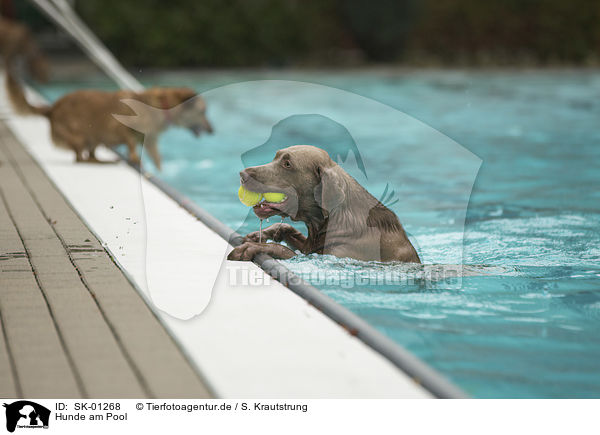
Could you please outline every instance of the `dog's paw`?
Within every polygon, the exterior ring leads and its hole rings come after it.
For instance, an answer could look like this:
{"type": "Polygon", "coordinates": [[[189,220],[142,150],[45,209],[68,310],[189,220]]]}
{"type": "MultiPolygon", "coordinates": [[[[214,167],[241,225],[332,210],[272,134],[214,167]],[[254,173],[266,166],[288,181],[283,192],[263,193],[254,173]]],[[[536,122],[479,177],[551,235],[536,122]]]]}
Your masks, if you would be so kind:
{"type": "Polygon", "coordinates": [[[264,240],[265,236],[263,232],[262,236],[259,231],[249,233],[243,238],[243,242],[252,242],[257,243],[260,241],[264,240]]]}
{"type": "Polygon", "coordinates": [[[246,235],[243,240],[245,242],[250,242],[259,244],[264,243],[268,240],[273,240],[272,236],[271,236],[270,232],[265,231],[259,232],[261,231],[256,231],[246,235]]]}
{"type": "Polygon", "coordinates": [[[269,255],[276,259],[288,259],[296,255],[291,249],[276,243],[266,243],[244,242],[243,244],[233,249],[226,259],[236,261],[253,261],[256,256],[261,253],[264,253],[269,255]]]}
{"type": "Polygon", "coordinates": [[[256,255],[260,252],[264,244],[261,244],[247,241],[233,249],[228,256],[227,259],[233,261],[252,261],[256,255]]]}
{"type": "Polygon", "coordinates": [[[246,235],[243,240],[244,242],[265,243],[269,240],[271,240],[277,243],[281,242],[287,229],[287,227],[280,223],[275,223],[267,228],[262,230],[262,234],[258,231],[253,232],[246,235]]]}

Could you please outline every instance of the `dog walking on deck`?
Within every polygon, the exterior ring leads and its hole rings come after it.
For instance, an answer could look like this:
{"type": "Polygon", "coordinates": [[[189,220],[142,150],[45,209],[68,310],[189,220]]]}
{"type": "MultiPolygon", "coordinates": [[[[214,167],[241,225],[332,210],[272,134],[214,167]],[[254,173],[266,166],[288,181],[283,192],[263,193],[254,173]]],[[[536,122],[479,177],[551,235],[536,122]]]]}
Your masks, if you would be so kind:
{"type": "Polygon", "coordinates": [[[94,90],[78,90],[63,96],[52,105],[36,106],[28,101],[11,65],[6,66],[6,87],[11,102],[16,112],[25,115],[44,115],[50,122],[52,140],[56,146],[74,151],[77,162],[97,162],[94,151],[99,144],[111,147],[123,144],[128,145],[129,159],[134,163],[139,163],[140,158],[136,148],[143,141],[149,154],[158,169],[162,168],[158,146],[158,135],[172,125],[187,128],[197,136],[202,132],[213,133],[213,128],[206,116],[206,103],[194,90],[187,88],[152,88],[142,92],[122,90],[113,92],[94,90]]]}

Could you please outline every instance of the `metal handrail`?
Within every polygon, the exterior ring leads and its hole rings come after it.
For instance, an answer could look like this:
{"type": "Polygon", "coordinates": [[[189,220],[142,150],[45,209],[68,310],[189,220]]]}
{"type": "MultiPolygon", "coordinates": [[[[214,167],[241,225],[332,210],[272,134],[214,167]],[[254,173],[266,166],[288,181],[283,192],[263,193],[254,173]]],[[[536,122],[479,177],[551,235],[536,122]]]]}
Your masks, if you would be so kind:
{"type": "Polygon", "coordinates": [[[104,45],[76,14],[66,0],[29,0],[36,6],[60,27],[68,33],[81,47],[96,64],[123,89],[130,89],[136,91],[140,91],[145,88],[138,80],[125,69],[104,45]]]}

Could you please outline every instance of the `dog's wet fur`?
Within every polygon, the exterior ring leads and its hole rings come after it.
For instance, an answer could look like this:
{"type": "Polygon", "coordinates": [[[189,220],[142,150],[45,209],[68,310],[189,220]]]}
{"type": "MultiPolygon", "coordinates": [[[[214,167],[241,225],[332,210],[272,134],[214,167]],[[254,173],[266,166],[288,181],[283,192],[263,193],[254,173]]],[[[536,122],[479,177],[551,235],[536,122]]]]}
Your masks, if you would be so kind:
{"type": "Polygon", "coordinates": [[[353,178],[331,159],[326,151],[310,145],[296,145],[278,151],[272,163],[247,168],[240,173],[241,184],[248,190],[261,193],[270,192],[284,193],[287,197],[282,203],[260,203],[253,208],[255,213],[261,220],[276,215],[304,222],[308,230],[308,236],[304,235],[289,224],[274,224],[262,231],[262,236],[257,232],[248,234],[241,245],[235,248],[227,258],[231,260],[251,261],[260,253],[266,253],[274,258],[285,259],[293,257],[296,249],[305,254],[326,254],[369,261],[420,263],[419,256],[407,236],[397,216],[369,193],[353,178]],[[271,240],[277,243],[259,243],[260,236],[264,240],[271,240]],[[288,247],[278,243],[284,240],[288,247]]]}

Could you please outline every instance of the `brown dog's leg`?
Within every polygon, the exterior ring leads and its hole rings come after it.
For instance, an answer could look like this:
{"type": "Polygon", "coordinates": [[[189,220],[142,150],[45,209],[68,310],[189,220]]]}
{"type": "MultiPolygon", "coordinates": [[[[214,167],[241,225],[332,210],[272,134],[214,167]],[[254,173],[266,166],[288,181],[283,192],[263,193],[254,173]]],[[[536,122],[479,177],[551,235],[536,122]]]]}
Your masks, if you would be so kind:
{"type": "Polygon", "coordinates": [[[74,151],[76,156],[76,162],[83,162],[87,160],[83,157],[83,152],[86,148],[84,138],[72,133],[72,132],[60,123],[52,122],[51,125],[51,134],[53,142],[57,147],[62,148],[70,149],[74,151]]]}
{"type": "Polygon", "coordinates": [[[144,143],[146,150],[153,161],[156,167],[160,171],[161,169],[161,158],[158,149],[158,141],[157,143],[158,138],[154,136],[148,135],[145,140],[144,143]]]}
{"type": "Polygon", "coordinates": [[[137,152],[137,141],[133,138],[128,138],[126,144],[128,148],[129,158],[130,161],[135,164],[139,165],[141,160],[139,155],[137,152]]]}
{"type": "Polygon", "coordinates": [[[265,253],[276,259],[288,259],[294,257],[296,254],[290,249],[282,245],[274,243],[262,243],[246,242],[232,250],[226,259],[236,261],[251,261],[260,253],[265,253]]]}
{"type": "Polygon", "coordinates": [[[81,149],[74,149],[74,151],[76,155],[76,162],[83,162],[87,160],[85,158],[84,160],[83,154],[81,149]]]}
{"type": "Polygon", "coordinates": [[[88,152],[88,159],[86,159],[90,162],[96,163],[99,162],[95,155],[95,148],[97,147],[93,146],[95,147],[91,147],[88,152]]]}
{"type": "Polygon", "coordinates": [[[279,242],[284,241],[295,249],[301,249],[304,244],[305,244],[306,238],[302,233],[292,226],[288,224],[276,223],[263,230],[261,235],[259,231],[253,232],[246,235],[244,239],[245,242],[255,242],[257,243],[261,240],[272,240],[275,242],[279,242]]]}

